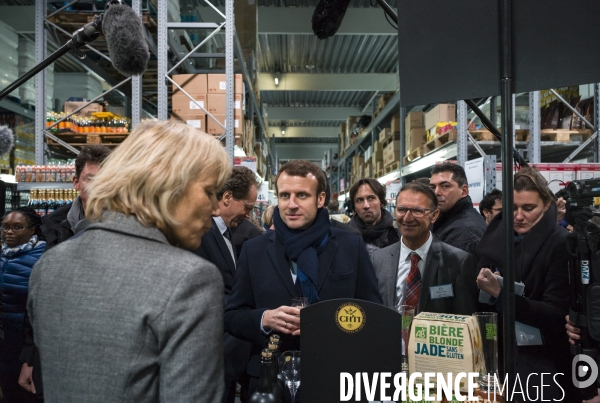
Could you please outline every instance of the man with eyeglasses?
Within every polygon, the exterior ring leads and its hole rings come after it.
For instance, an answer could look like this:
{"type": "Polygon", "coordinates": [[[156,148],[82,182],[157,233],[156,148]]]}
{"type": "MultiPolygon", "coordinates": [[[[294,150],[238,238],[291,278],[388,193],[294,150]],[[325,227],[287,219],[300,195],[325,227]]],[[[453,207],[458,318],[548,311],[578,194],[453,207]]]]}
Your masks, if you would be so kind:
{"type": "Polygon", "coordinates": [[[483,197],[479,205],[479,209],[480,213],[484,218],[488,226],[495,216],[499,214],[502,210],[502,193],[499,189],[494,189],[483,197]]]}
{"type": "MultiPolygon", "coordinates": [[[[257,198],[259,184],[253,171],[245,167],[236,166],[223,187],[216,195],[219,205],[220,216],[213,217],[211,228],[202,238],[201,246],[193,252],[214,264],[222,274],[225,289],[224,300],[226,306],[230,295],[236,271],[237,256],[235,246],[232,241],[231,228],[237,227],[251,213],[257,198]]],[[[233,403],[235,399],[236,383],[239,380],[243,390],[245,381],[239,378],[244,375],[246,367],[250,354],[251,345],[226,333],[224,339],[225,379],[225,387],[224,402],[233,403]]]]}
{"type": "Polygon", "coordinates": [[[478,290],[476,284],[477,273],[474,259],[470,254],[440,241],[431,233],[430,228],[439,217],[438,200],[432,190],[422,183],[412,182],[404,186],[397,195],[395,214],[401,237],[399,242],[372,253],[371,258],[378,280],[380,290],[385,305],[393,309],[398,304],[415,306],[415,314],[423,311],[427,312],[470,315],[478,309],[478,290]]]}
{"type": "Polygon", "coordinates": [[[437,198],[441,217],[433,224],[432,233],[441,241],[465,251],[476,257],[477,247],[487,227],[485,221],[475,209],[469,194],[468,182],[464,169],[459,165],[449,162],[444,163],[433,166],[431,171],[430,186],[437,198]]]}
{"type": "Polygon", "coordinates": [[[393,224],[394,221],[392,216],[385,208],[387,203],[386,198],[386,188],[375,179],[367,178],[359,180],[353,184],[350,190],[350,198],[351,208],[355,213],[348,225],[352,226],[360,231],[367,248],[370,253],[375,250],[391,245],[399,240],[398,232],[393,224]]]}

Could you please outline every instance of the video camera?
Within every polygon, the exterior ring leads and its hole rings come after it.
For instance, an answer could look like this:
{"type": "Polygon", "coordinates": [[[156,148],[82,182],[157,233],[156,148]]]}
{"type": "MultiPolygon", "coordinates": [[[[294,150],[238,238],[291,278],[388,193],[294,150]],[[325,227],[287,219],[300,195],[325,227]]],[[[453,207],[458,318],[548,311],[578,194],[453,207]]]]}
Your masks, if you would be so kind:
{"type": "Polygon", "coordinates": [[[579,180],[570,182],[566,187],[567,195],[565,199],[567,202],[567,213],[566,218],[569,223],[574,226],[578,215],[574,216],[572,214],[578,212],[578,210],[585,210],[590,213],[588,220],[594,215],[590,207],[593,206],[593,201],[594,197],[600,197],[600,178],[593,178],[595,179],[579,180]],[[569,213],[571,211],[571,221],[569,218],[569,213]]]}
{"type": "MultiPolygon", "coordinates": [[[[600,334],[600,274],[597,262],[598,243],[600,232],[600,228],[589,220],[596,214],[592,209],[594,197],[600,197],[600,179],[594,179],[571,181],[566,188],[566,212],[565,217],[568,223],[573,226],[574,232],[567,236],[567,247],[572,257],[569,262],[569,269],[571,304],[569,315],[571,322],[581,329],[581,340],[575,346],[571,346],[572,355],[588,364],[597,362],[599,356],[600,334]]],[[[583,399],[589,399],[596,395],[596,382],[579,378],[581,374],[572,373],[574,385],[580,389],[583,399]]],[[[579,362],[572,364],[577,367],[579,362]]]]}

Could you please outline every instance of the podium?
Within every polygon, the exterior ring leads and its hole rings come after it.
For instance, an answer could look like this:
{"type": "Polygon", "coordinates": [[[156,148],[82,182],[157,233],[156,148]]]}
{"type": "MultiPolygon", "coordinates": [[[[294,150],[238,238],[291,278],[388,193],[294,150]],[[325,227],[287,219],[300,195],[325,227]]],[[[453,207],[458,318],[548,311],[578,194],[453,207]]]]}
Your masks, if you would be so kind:
{"type": "MultiPolygon", "coordinates": [[[[390,308],[370,302],[352,299],[337,299],[317,303],[301,310],[301,337],[300,341],[302,358],[301,381],[300,387],[303,402],[340,402],[340,373],[350,373],[354,379],[356,373],[367,373],[371,381],[374,373],[388,372],[394,374],[401,372],[402,344],[401,336],[402,326],[402,316],[390,308]]],[[[365,396],[363,385],[360,402],[368,402],[365,396]]],[[[379,396],[380,382],[377,382],[377,391],[375,396],[379,396]]],[[[393,382],[390,377],[386,382],[393,382]]]]}

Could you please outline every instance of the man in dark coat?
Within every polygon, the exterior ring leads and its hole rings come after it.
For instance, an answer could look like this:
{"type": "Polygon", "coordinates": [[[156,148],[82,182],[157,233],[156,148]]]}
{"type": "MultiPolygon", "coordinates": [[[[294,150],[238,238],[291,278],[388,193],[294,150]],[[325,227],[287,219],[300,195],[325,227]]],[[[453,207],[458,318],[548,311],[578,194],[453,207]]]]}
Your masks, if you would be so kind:
{"type": "Polygon", "coordinates": [[[111,151],[108,147],[100,145],[84,146],[76,159],[75,165],[76,173],[72,180],[74,188],[80,192],[80,195],[70,204],[60,207],[54,212],[42,218],[42,225],[41,229],[47,241],[46,247],[46,251],[72,237],[81,227],[85,227],[87,223],[85,219],[85,206],[87,199],[87,195],[86,188],[100,168],[100,164],[107,158],[111,151]]]}
{"type": "Polygon", "coordinates": [[[480,240],[487,227],[485,221],[473,206],[469,193],[468,183],[464,169],[460,166],[450,162],[446,162],[435,166],[431,170],[430,187],[438,197],[438,207],[441,213],[439,218],[433,225],[432,231],[434,236],[443,242],[470,253],[476,258],[476,251],[480,240]]]}
{"type": "Polygon", "coordinates": [[[369,252],[385,247],[394,243],[398,242],[400,238],[397,230],[394,226],[394,219],[390,213],[385,209],[387,203],[386,198],[386,188],[376,180],[369,178],[359,180],[353,184],[349,192],[351,208],[355,213],[349,225],[356,228],[362,233],[363,239],[367,246],[369,252]]]}
{"type": "Polygon", "coordinates": [[[246,371],[251,376],[250,393],[256,387],[260,371],[260,353],[269,335],[275,333],[281,336],[281,351],[300,350],[300,309],[291,306],[292,298],[304,296],[308,299],[309,304],[337,298],[356,298],[381,304],[382,300],[373,268],[361,237],[331,227],[327,211],[324,207],[326,182],[325,175],[317,166],[307,161],[295,160],[282,166],[276,180],[278,205],[274,212],[275,230],[246,242],[239,259],[233,287],[225,313],[225,329],[235,336],[252,342],[252,354],[246,371]]]}
{"type": "MultiPolygon", "coordinates": [[[[254,172],[245,167],[236,166],[223,187],[216,195],[219,203],[220,216],[213,217],[211,229],[203,236],[200,247],[193,252],[217,266],[223,278],[225,288],[224,299],[224,304],[227,304],[231,291],[236,273],[236,264],[237,256],[230,229],[236,227],[245,220],[248,214],[252,211],[258,195],[258,184],[254,172]]],[[[246,380],[239,378],[244,375],[250,352],[250,344],[226,333],[224,337],[225,383],[224,403],[233,403],[235,399],[236,387],[236,382],[240,382],[244,392],[246,380]]]]}

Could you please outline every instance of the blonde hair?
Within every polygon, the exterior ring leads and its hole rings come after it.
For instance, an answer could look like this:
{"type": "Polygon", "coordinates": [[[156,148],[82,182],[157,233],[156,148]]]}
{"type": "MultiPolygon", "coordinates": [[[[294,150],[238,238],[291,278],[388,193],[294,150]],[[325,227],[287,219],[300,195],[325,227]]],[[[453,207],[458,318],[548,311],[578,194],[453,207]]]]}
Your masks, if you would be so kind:
{"type": "Polygon", "coordinates": [[[224,148],[218,140],[187,125],[173,120],[164,121],[146,120],[139,124],[122,144],[118,146],[104,162],[88,189],[89,196],[86,205],[86,218],[92,221],[101,221],[104,212],[113,211],[135,216],[141,224],[147,227],[155,226],[168,236],[174,226],[181,225],[174,217],[174,208],[189,185],[194,182],[210,176],[217,176],[217,189],[221,188],[231,173],[231,162],[224,148]]]}
{"type": "Polygon", "coordinates": [[[273,215],[275,206],[273,205],[269,205],[264,211],[261,217],[261,219],[264,225],[268,228],[273,224],[273,215]]]}

